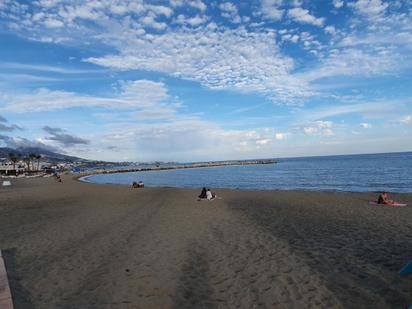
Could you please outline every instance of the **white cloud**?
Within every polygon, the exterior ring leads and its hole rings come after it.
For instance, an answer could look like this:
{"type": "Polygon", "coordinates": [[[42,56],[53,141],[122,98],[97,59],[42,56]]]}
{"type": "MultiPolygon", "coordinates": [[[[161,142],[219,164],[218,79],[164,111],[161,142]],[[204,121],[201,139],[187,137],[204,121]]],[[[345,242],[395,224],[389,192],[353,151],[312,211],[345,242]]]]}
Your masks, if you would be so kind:
{"type": "MultiPolygon", "coordinates": [[[[338,76],[376,76],[395,73],[400,69],[406,69],[410,64],[410,52],[412,48],[412,37],[410,29],[410,17],[406,14],[393,14],[387,7],[388,3],[377,0],[363,0],[348,2],[356,11],[383,16],[378,22],[368,20],[367,27],[374,27],[376,31],[361,31],[362,14],[353,19],[349,30],[330,25],[324,27],[324,31],[332,35],[325,40],[313,33],[291,29],[284,33],[271,30],[262,30],[262,19],[281,20],[286,7],[295,6],[287,11],[287,16],[298,22],[322,26],[325,19],[316,17],[316,13],[300,7],[302,1],[285,2],[280,0],[262,0],[253,21],[256,28],[240,25],[235,29],[215,24],[210,16],[205,15],[207,9],[206,2],[191,0],[172,0],[169,4],[155,5],[149,1],[109,0],[78,2],[42,0],[32,7],[25,5],[19,9],[31,24],[15,23],[17,32],[32,39],[69,44],[83,44],[103,43],[116,52],[101,57],[87,58],[87,61],[103,66],[120,70],[136,69],[161,72],[180,78],[197,81],[206,87],[249,93],[258,93],[276,103],[298,104],[317,93],[312,86],[313,82],[323,78],[338,76]],[[302,54],[309,53],[317,58],[319,63],[307,66],[287,55],[287,51],[282,50],[282,41],[294,42],[302,49],[302,54]],[[64,37],[62,28],[44,29],[49,20],[49,26],[59,26],[64,22],[64,37]]],[[[236,2],[225,2],[214,5],[235,22],[241,22],[236,2]]],[[[334,0],[333,5],[341,8],[344,1],[334,0]]],[[[15,21],[22,16],[9,12],[15,21]]]]}
{"type": "Polygon", "coordinates": [[[35,82],[58,81],[61,81],[61,79],[57,78],[42,76],[35,75],[29,74],[9,73],[4,74],[0,73],[0,83],[4,81],[8,83],[14,83],[18,84],[22,82],[28,82],[26,81],[35,82]]]}
{"type": "Polygon", "coordinates": [[[241,17],[239,16],[237,8],[233,3],[229,2],[224,2],[219,5],[220,10],[222,11],[221,15],[226,18],[230,19],[233,23],[240,23],[241,21],[241,17]]]}
{"type": "Polygon", "coordinates": [[[314,127],[310,126],[312,127],[303,127],[303,132],[307,135],[312,135],[318,132],[318,128],[314,127]]]}
{"type": "Polygon", "coordinates": [[[312,108],[310,110],[304,109],[299,113],[298,112],[299,119],[310,122],[316,120],[333,117],[337,117],[349,114],[359,114],[366,118],[373,118],[378,119],[382,118],[382,115],[387,115],[394,112],[402,111],[403,109],[404,102],[398,100],[394,101],[382,100],[368,101],[361,97],[352,98],[343,96],[338,100],[345,103],[330,104],[326,107],[312,108]]]}
{"type": "Polygon", "coordinates": [[[147,8],[152,12],[156,14],[156,16],[162,15],[168,18],[170,18],[173,14],[173,10],[170,8],[165,6],[159,5],[148,5],[147,8]]]}
{"type": "Polygon", "coordinates": [[[278,140],[283,140],[287,139],[287,135],[289,134],[286,133],[276,133],[275,135],[275,139],[278,140]]]}
{"type": "MultiPolygon", "coordinates": [[[[213,89],[223,89],[247,93],[256,92],[277,103],[300,104],[303,98],[312,96],[313,92],[304,80],[299,80],[291,73],[295,68],[294,60],[284,55],[277,44],[275,30],[261,30],[251,31],[242,26],[236,29],[230,29],[224,26],[218,26],[212,22],[204,24],[211,18],[205,15],[186,15],[186,10],[183,14],[174,15],[177,7],[189,6],[204,12],[208,7],[201,1],[171,1],[171,9],[161,5],[148,4],[144,1],[134,2],[123,0],[113,2],[106,0],[99,2],[88,2],[80,4],[48,2],[41,12],[33,10],[32,15],[40,14],[39,21],[30,26],[17,25],[22,32],[26,33],[33,39],[57,43],[68,39],[56,30],[45,32],[43,20],[49,18],[63,20],[69,40],[64,44],[83,44],[90,45],[96,43],[107,45],[118,52],[100,57],[92,57],[84,60],[102,66],[122,70],[142,70],[162,72],[176,77],[200,82],[203,86],[213,89]],[[174,27],[169,27],[170,22],[174,22],[174,27]]],[[[241,19],[234,4],[228,1],[221,4],[222,13],[227,13],[233,23],[240,23],[241,19]]],[[[266,8],[270,6],[281,5],[281,1],[264,0],[261,5],[266,8]]],[[[296,43],[299,38],[297,34],[293,34],[289,40],[296,43]]]]}
{"type": "MultiPolygon", "coordinates": [[[[193,160],[237,158],[268,157],[273,153],[273,139],[282,140],[286,138],[286,133],[275,133],[274,129],[268,128],[253,130],[227,130],[212,122],[202,120],[196,116],[177,113],[181,104],[171,99],[164,84],[146,80],[120,82],[115,96],[109,98],[83,95],[69,92],[40,89],[30,94],[10,96],[1,95],[0,100],[6,103],[0,110],[17,113],[40,112],[64,109],[75,107],[89,108],[104,107],[102,114],[109,116],[124,110],[129,114],[123,120],[121,116],[113,121],[108,117],[105,125],[97,133],[89,133],[79,135],[92,141],[90,145],[84,145],[71,149],[72,154],[93,158],[97,156],[107,160],[151,160],[155,159],[172,160],[193,160]],[[116,150],[111,149],[113,144],[117,145],[116,150]],[[133,123],[131,119],[140,120],[133,123]]],[[[44,144],[57,146],[44,138],[38,140],[44,144]]],[[[87,125],[83,128],[87,133],[87,125]]],[[[14,144],[19,141],[14,139],[14,144]]]]}
{"type": "Polygon", "coordinates": [[[143,157],[137,159],[156,160],[173,160],[177,159],[185,161],[202,160],[209,160],[241,158],[271,157],[276,146],[272,139],[274,134],[273,128],[266,128],[255,130],[226,130],[214,123],[195,118],[179,117],[167,122],[152,124],[117,124],[108,126],[110,133],[99,136],[93,137],[94,140],[101,141],[105,145],[115,144],[130,147],[130,149],[122,149],[126,153],[136,153],[143,157]]]}
{"type": "Polygon", "coordinates": [[[195,27],[205,23],[209,20],[208,19],[206,16],[201,16],[197,15],[193,17],[186,17],[182,14],[179,14],[175,20],[174,21],[175,23],[183,25],[188,25],[193,26],[195,27]]]}
{"type": "Polygon", "coordinates": [[[323,129],[322,134],[323,136],[328,137],[334,136],[336,134],[331,130],[333,129],[323,129]]]}
{"type": "Polygon", "coordinates": [[[298,42],[300,37],[298,36],[300,35],[292,34],[294,35],[287,33],[289,34],[286,34],[282,35],[282,41],[290,41],[294,43],[297,43],[298,42]]]}
{"type": "Polygon", "coordinates": [[[9,69],[25,71],[25,72],[29,71],[33,71],[48,72],[62,74],[77,74],[98,73],[102,73],[102,70],[86,70],[63,67],[38,64],[21,63],[11,62],[0,62],[0,68],[5,69],[9,69]]]}
{"type": "Polygon", "coordinates": [[[329,51],[329,54],[322,59],[318,67],[306,72],[300,76],[309,81],[313,81],[327,77],[340,76],[375,76],[391,74],[394,70],[398,69],[397,62],[396,52],[388,50],[385,53],[385,48],[377,48],[376,50],[372,47],[363,49],[354,48],[349,48],[333,49],[329,51]]]}
{"type": "Polygon", "coordinates": [[[158,22],[156,21],[154,16],[152,16],[148,15],[139,19],[139,22],[145,26],[151,27],[151,28],[159,30],[162,30],[167,28],[167,24],[163,22],[158,22]]]}
{"type": "Polygon", "coordinates": [[[372,17],[375,16],[385,13],[386,9],[388,8],[388,4],[383,2],[380,0],[357,0],[359,1],[349,3],[348,5],[356,10],[360,13],[364,15],[372,17]]]}
{"type": "Polygon", "coordinates": [[[360,123],[360,126],[365,129],[369,129],[373,127],[372,126],[370,123],[360,123]]]}
{"type": "MultiPolygon", "coordinates": [[[[396,73],[402,70],[406,70],[410,68],[412,64],[411,51],[412,53],[412,34],[410,26],[412,21],[412,15],[395,9],[392,6],[390,10],[388,5],[394,6],[396,2],[366,1],[360,1],[356,2],[352,2],[352,7],[356,5],[359,9],[363,7],[371,9],[366,11],[360,10],[365,13],[352,18],[352,26],[353,30],[342,33],[342,39],[338,42],[337,46],[345,49],[354,49],[362,52],[367,55],[377,58],[376,68],[383,67],[382,72],[392,72],[396,73]],[[380,62],[385,62],[390,66],[384,65],[380,62]]],[[[376,69],[377,73],[380,70],[376,69]]]]}
{"type": "MultiPolygon", "coordinates": [[[[262,19],[281,20],[286,6],[295,6],[286,13],[294,21],[320,26],[324,25],[324,19],[301,7],[301,1],[285,2],[281,0],[262,0],[253,23],[257,28],[241,26],[234,30],[211,22],[212,16],[205,15],[208,6],[200,0],[172,0],[169,4],[155,5],[151,1],[106,0],[77,3],[64,1],[45,0],[36,2],[38,7],[22,6],[19,10],[30,20],[30,24],[13,22],[17,32],[32,39],[53,43],[74,44],[104,43],[117,52],[97,58],[90,58],[86,60],[105,67],[123,70],[135,69],[162,72],[176,77],[200,82],[203,86],[215,89],[224,89],[248,93],[255,92],[275,102],[299,104],[308,98],[317,94],[311,86],[312,82],[323,78],[337,76],[373,76],[393,73],[410,65],[410,51],[412,47],[412,37],[409,27],[411,18],[404,14],[393,14],[377,21],[369,21],[366,27],[373,27],[380,31],[359,31],[365,29],[358,19],[352,20],[351,31],[328,25],[323,30],[331,35],[327,43],[314,33],[294,31],[276,34],[275,30],[262,30],[262,19]],[[282,50],[282,41],[297,43],[304,53],[309,53],[318,59],[318,65],[305,67],[282,50]],[[62,22],[66,27],[45,29],[49,20],[49,26],[60,26],[62,22]],[[303,73],[294,73],[297,68],[303,73]],[[402,58],[402,66],[398,65],[402,58]]],[[[384,12],[387,4],[377,0],[349,2],[357,12],[384,12]]],[[[234,24],[242,21],[235,2],[227,1],[216,5],[234,24]]],[[[10,12],[10,22],[21,19],[19,15],[10,12]]],[[[341,6],[343,2],[334,0],[333,5],[341,6]]]]}
{"type": "Polygon", "coordinates": [[[284,12],[284,10],[280,8],[284,1],[280,0],[261,0],[261,8],[260,13],[263,17],[264,18],[269,20],[278,21],[282,19],[284,12]]]}
{"type": "Polygon", "coordinates": [[[206,4],[200,0],[195,0],[191,1],[187,1],[187,3],[188,5],[201,11],[202,12],[204,12],[207,8],[206,4]]]}
{"type": "Polygon", "coordinates": [[[403,125],[408,125],[412,123],[412,116],[410,115],[408,115],[404,117],[398,122],[403,125]]]}
{"type": "Polygon", "coordinates": [[[37,0],[39,1],[34,1],[34,4],[41,7],[46,8],[48,8],[53,7],[62,2],[62,0],[37,0]]]}
{"type": "Polygon", "coordinates": [[[258,139],[260,140],[256,140],[256,144],[261,145],[267,145],[270,141],[271,143],[271,139],[258,139]]]}
{"type": "Polygon", "coordinates": [[[44,15],[53,16],[56,18],[61,18],[66,22],[64,23],[72,24],[76,19],[80,19],[91,20],[93,21],[103,17],[105,15],[100,11],[87,4],[83,4],[85,5],[71,6],[69,5],[60,7],[58,13],[54,14],[50,11],[44,15]]]}
{"type": "Polygon", "coordinates": [[[334,7],[339,9],[339,8],[343,7],[344,3],[344,1],[340,0],[333,0],[333,3],[334,7]]]}
{"type": "Polygon", "coordinates": [[[315,25],[316,26],[323,26],[325,18],[317,18],[309,13],[309,11],[305,9],[298,7],[294,7],[296,8],[289,9],[287,15],[292,19],[297,22],[315,25]]]}
{"type": "Polygon", "coordinates": [[[19,113],[48,111],[78,107],[98,107],[137,110],[144,111],[148,109],[164,107],[169,110],[172,107],[176,108],[179,104],[169,102],[171,100],[163,83],[146,80],[137,80],[135,81],[120,82],[118,93],[115,97],[103,97],[82,95],[71,92],[56,90],[51,90],[44,88],[38,89],[32,93],[15,95],[0,94],[0,100],[4,102],[0,108],[0,111],[14,112],[19,113]]]}
{"type": "Polygon", "coordinates": [[[336,33],[336,30],[334,26],[326,26],[324,29],[325,32],[333,35],[334,34],[336,33]]]}
{"type": "Polygon", "coordinates": [[[292,0],[291,3],[292,6],[295,7],[301,7],[303,4],[303,0],[292,0]]]}
{"type": "Polygon", "coordinates": [[[233,3],[229,2],[225,2],[218,5],[219,9],[226,12],[237,13],[237,9],[235,5],[233,3]]]}
{"type": "Polygon", "coordinates": [[[366,8],[370,8],[370,14],[361,14],[352,18],[350,29],[338,29],[332,26],[327,26],[324,28],[325,32],[332,34],[328,47],[323,46],[319,55],[319,64],[312,69],[306,71],[308,79],[312,81],[326,77],[341,76],[360,76],[368,78],[374,76],[394,75],[404,70],[408,70],[412,64],[411,51],[412,53],[412,35],[410,30],[411,16],[399,12],[386,10],[382,9],[388,4],[378,1],[359,1],[347,3],[353,7],[366,8]],[[381,6],[381,10],[376,8],[381,6]]]}
{"type": "Polygon", "coordinates": [[[134,40],[127,36],[123,38],[131,48],[125,48],[121,42],[120,54],[110,55],[98,58],[89,58],[84,60],[98,65],[123,70],[136,69],[163,72],[181,78],[198,81],[204,86],[214,89],[226,89],[244,92],[257,92],[277,102],[291,102],[297,98],[307,97],[313,94],[306,83],[302,80],[298,80],[290,73],[294,67],[294,62],[291,58],[283,56],[274,42],[275,33],[271,32],[250,32],[241,28],[233,30],[225,29],[207,29],[179,30],[155,36],[151,35],[134,40]]]}
{"type": "Polygon", "coordinates": [[[60,28],[64,26],[64,23],[62,21],[55,19],[51,19],[49,18],[45,20],[44,23],[47,28],[60,28]]]}
{"type": "MultiPolygon", "coordinates": [[[[15,7],[8,6],[8,17],[13,20],[18,19],[22,19],[20,15],[24,15],[24,19],[17,24],[15,22],[12,26],[23,31],[29,26],[34,33],[29,34],[35,39],[40,40],[48,35],[38,26],[44,26],[48,28],[59,28],[64,25],[71,33],[77,35],[75,39],[84,39],[86,33],[93,32],[93,27],[98,25],[97,29],[103,29],[100,27],[113,27],[116,21],[130,25],[135,29],[137,28],[148,27],[160,30],[165,28],[164,24],[164,20],[160,22],[157,18],[167,19],[171,18],[174,13],[173,8],[165,5],[157,5],[153,4],[149,1],[112,0],[102,0],[98,1],[35,1],[32,6],[26,5],[20,5],[18,13],[15,7]]],[[[184,3],[203,12],[206,8],[205,4],[199,0],[191,0],[184,3]]],[[[61,32],[56,32],[56,34],[61,34],[61,32]]]]}
{"type": "Polygon", "coordinates": [[[318,120],[320,121],[313,121],[315,122],[304,124],[306,125],[301,126],[301,130],[307,135],[321,135],[327,137],[334,136],[335,134],[332,129],[334,124],[330,121],[324,121],[318,120]]]}

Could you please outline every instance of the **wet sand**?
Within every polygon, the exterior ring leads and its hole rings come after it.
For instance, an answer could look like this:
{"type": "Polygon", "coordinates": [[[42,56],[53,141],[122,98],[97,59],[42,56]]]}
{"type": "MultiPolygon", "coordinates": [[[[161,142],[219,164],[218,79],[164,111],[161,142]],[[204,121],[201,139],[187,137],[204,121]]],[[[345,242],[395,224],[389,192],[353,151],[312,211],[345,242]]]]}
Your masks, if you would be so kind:
{"type": "Polygon", "coordinates": [[[412,277],[400,277],[397,272],[412,257],[412,194],[399,194],[392,197],[411,206],[402,208],[369,206],[367,201],[377,197],[372,193],[331,193],[288,191],[255,191],[215,190],[220,198],[211,202],[197,200],[198,190],[167,188],[133,189],[123,186],[87,184],[72,180],[70,176],[63,176],[63,184],[50,179],[26,179],[12,180],[14,186],[0,189],[0,245],[9,275],[10,286],[16,309],[23,308],[403,308],[412,303],[412,277]]]}

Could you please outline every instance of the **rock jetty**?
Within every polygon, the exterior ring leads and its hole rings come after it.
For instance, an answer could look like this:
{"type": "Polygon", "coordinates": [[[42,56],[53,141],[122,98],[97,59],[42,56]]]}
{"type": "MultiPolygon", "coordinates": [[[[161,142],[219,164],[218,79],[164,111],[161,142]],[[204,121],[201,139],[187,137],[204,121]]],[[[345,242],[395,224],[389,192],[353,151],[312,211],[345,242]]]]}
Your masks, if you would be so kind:
{"type": "Polygon", "coordinates": [[[149,167],[145,168],[143,167],[124,169],[109,169],[111,170],[102,169],[87,171],[80,172],[80,175],[83,176],[99,174],[127,173],[129,172],[152,171],[169,170],[176,169],[199,168],[209,167],[224,166],[237,166],[246,165],[269,164],[273,164],[277,163],[276,160],[268,159],[261,159],[263,160],[230,161],[210,162],[202,163],[180,164],[182,165],[164,166],[149,167]]]}

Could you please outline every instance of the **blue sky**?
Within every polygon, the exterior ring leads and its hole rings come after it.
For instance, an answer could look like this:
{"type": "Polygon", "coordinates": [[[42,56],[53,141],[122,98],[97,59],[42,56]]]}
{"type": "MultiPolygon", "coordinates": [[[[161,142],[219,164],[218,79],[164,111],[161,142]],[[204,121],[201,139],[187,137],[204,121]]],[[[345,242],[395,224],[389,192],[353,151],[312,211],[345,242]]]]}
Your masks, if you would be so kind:
{"type": "Polygon", "coordinates": [[[167,0],[162,1],[126,0],[93,0],[87,1],[45,0],[32,1],[0,0],[0,146],[40,146],[91,159],[148,161],[157,160],[192,161],[404,151],[412,151],[412,1],[354,0],[291,1],[273,0],[239,1],[167,0]]]}

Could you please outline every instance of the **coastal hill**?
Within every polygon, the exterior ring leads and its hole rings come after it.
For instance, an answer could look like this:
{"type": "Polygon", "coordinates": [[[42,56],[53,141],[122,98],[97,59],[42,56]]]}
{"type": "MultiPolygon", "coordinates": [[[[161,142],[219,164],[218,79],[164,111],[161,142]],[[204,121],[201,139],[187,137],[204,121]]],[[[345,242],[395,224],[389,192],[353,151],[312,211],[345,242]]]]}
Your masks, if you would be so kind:
{"type": "Polygon", "coordinates": [[[55,162],[91,162],[85,159],[73,156],[70,156],[55,152],[43,148],[37,147],[20,147],[16,149],[11,148],[7,147],[0,147],[0,158],[8,158],[10,153],[16,154],[22,157],[27,156],[31,154],[38,154],[42,156],[42,161],[55,162]]]}

